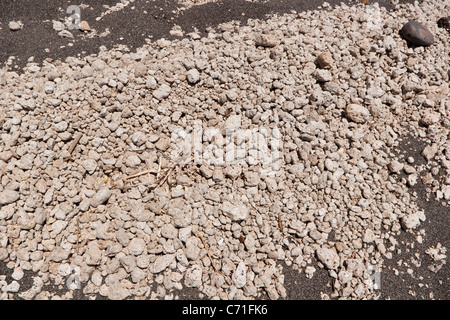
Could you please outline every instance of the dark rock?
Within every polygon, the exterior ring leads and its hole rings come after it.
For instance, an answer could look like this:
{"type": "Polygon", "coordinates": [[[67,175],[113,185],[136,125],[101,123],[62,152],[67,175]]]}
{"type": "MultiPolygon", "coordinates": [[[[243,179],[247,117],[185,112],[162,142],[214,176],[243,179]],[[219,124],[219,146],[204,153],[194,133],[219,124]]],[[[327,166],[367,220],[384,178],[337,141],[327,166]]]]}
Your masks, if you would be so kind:
{"type": "Polygon", "coordinates": [[[440,28],[444,28],[448,31],[450,32],[450,16],[446,17],[444,17],[440,18],[437,22],[438,27],[440,28]]]}
{"type": "Polygon", "coordinates": [[[408,21],[402,28],[399,33],[403,38],[409,42],[414,45],[421,46],[428,46],[434,44],[434,38],[431,32],[425,27],[417,21],[408,21]]]}

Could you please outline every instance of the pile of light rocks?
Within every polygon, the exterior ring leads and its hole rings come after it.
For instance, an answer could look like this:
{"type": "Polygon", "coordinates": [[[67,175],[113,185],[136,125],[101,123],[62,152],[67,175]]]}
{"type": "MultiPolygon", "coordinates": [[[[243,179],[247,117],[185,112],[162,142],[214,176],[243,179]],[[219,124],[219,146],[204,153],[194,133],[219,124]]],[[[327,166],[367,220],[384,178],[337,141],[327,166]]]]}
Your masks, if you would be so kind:
{"type": "Polygon", "coordinates": [[[429,186],[429,194],[448,206],[450,182],[448,35],[440,31],[434,23],[450,6],[439,0],[428,0],[420,5],[402,5],[390,13],[376,5],[340,6],[334,9],[276,16],[264,21],[251,20],[244,27],[231,22],[210,31],[206,38],[192,32],[186,38],[172,41],[160,39],[133,52],[121,47],[81,59],[71,57],[62,62],[29,64],[22,74],[0,69],[0,258],[14,271],[12,283],[0,278],[1,297],[7,299],[16,294],[25,299],[72,298],[75,289],[92,296],[98,294],[114,299],[135,298],[176,299],[185,286],[198,288],[200,296],[210,299],[255,299],[265,293],[272,300],[286,297],[282,262],[312,278],[317,268],[327,268],[333,293],[322,298],[372,298],[378,295],[370,271],[395,255],[399,233],[416,231],[427,217],[408,190],[422,177],[429,186]],[[280,155],[268,163],[258,162],[258,145],[249,137],[246,153],[223,165],[212,161],[225,158],[219,139],[229,130],[236,132],[261,132],[262,127],[280,142],[265,151],[280,155]],[[435,36],[434,46],[410,48],[397,32],[411,16],[419,17],[435,36]],[[427,164],[419,167],[397,156],[395,148],[407,134],[428,143],[423,152],[427,164]],[[192,134],[200,125],[202,162],[194,161],[194,154],[182,154],[186,161],[180,164],[174,154],[175,140],[192,134]],[[28,291],[20,291],[20,280],[29,269],[35,272],[34,284],[28,291]],[[69,291],[57,297],[43,288],[48,283],[69,291]]]}

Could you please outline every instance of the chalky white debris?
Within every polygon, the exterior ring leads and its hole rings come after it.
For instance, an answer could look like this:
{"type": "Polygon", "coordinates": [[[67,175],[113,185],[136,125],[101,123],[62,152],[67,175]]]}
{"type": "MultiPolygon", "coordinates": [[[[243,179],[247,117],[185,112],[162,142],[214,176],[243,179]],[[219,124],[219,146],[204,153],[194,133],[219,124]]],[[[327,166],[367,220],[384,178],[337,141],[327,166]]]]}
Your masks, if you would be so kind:
{"type": "MultiPolygon", "coordinates": [[[[373,287],[367,285],[365,265],[396,254],[397,235],[402,232],[419,232],[427,216],[408,189],[423,179],[432,198],[448,206],[450,179],[437,179],[439,170],[450,177],[448,57],[449,36],[436,33],[434,46],[409,49],[397,33],[403,21],[413,13],[434,25],[441,13],[450,11],[448,1],[426,0],[417,5],[405,5],[391,12],[373,5],[384,28],[374,28],[364,6],[347,7],[343,4],[331,10],[274,16],[264,21],[250,19],[244,27],[232,22],[220,25],[205,38],[193,33],[184,39],[152,41],[135,51],[120,47],[83,58],[70,57],[59,63],[29,63],[22,75],[0,68],[0,175],[0,235],[0,258],[13,267],[42,272],[32,288],[21,293],[18,279],[5,284],[6,298],[17,292],[25,298],[50,298],[50,293],[41,290],[54,279],[61,284],[69,266],[77,266],[84,293],[122,299],[130,296],[156,299],[175,298],[179,293],[174,288],[192,287],[211,299],[257,299],[264,290],[273,299],[286,297],[282,262],[314,278],[319,264],[334,279],[332,296],[356,299],[377,297],[373,287]],[[181,129],[191,135],[199,122],[202,128],[215,128],[224,136],[227,131],[267,129],[268,135],[276,127],[279,131],[279,157],[272,163],[253,163],[256,147],[247,141],[233,136],[234,148],[245,146],[240,162],[218,166],[211,163],[174,165],[170,136],[181,129]],[[425,139],[428,147],[417,152],[426,164],[408,163],[405,155],[394,152],[406,134],[425,139]],[[71,154],[67,152],[77,132],[84,132],[71,154]]],[[[206,131],[197,138],[202,149],[220,157],[220,140],[206,131]]],[[[14,277],[22,280],[20,271],[14,270],[14,277]]]]}

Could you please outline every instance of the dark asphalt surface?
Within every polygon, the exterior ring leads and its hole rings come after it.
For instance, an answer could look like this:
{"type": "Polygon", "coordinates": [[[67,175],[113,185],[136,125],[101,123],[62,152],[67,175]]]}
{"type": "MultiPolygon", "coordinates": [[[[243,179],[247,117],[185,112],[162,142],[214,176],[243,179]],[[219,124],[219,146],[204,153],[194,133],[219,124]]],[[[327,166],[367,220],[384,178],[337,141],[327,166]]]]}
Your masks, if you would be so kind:
{"type": "MultiPolygon", "coordinates": [[[[160,0],[153,1],[137,0],[126,9],[107,15],[99,21],[94,21],[100,12],[106,11],[103,5],[114,5],[118,0],[99,0],[82,1],[91,7],[83,10],[81,19],[89,21],[90,27],[100,33],[109,28],[110,34],[102,38],[82,39],[82,34],[78,30],[73,30],[74,37],[73,46],[67,46],[68,40],[60,38],[52,28],[52,20],[58,20],[67,16],[66,8],[74,2],[66,0],[29,1],[21,0],[1,0],[0,8],[0,66],[4,66],[11,56],[15,57],[10,68],[20,71],[32,55],[39,64],[45,59],[62,60],[69,56],[81,56],[97,53],[100,46],[105,45],[108,49],[118,44],[125,44],[132,50],[145,44],[145,39],[173,38],[169,32],[176,23],[187,33],[197,28],[200,34],[205,35],[207,27],[214,27],[221,23],[232,20],[240,20],[244,25],[248,18],[257,18],[264,19],[267,14],[276,13],[288,13],[294,10],[298,12],[317,8],[324,0],[274,0],[263,3],[255,3],[242,0],[230,0],[196,6],[184,11],[178,11],[180,5],[173,0],[168,1],[160,0]],[[10,32],[7,22],[21,20],[24,24],[24,29],[16,32],[10,32]]],[[[423,251],[439,242],[448,249],[450,243],[448,228],[448,208],[433,200],[426,201],[425,185],[420,181],[409,191],[417,193],[419,206],[425,210],[427,219],[421,226],[426,232],[422,244],[415,243],[414,249],[407,244],[415,241],[416,235],[404,232],[398,237],[401,253],[397,254],[390,260],[386,259],[381,274],[381,289],[379,293],[381,299],[440,299],[447,300],[449,296],[449,272],[447,263],[437,274],[427,269],[433,262],[423,251]],[[416,253],[420,253],[420,267],[411,263],[416,253]],[[415,270],[411,275],[405,271],[409,268],[415,270]]],[[[320,299],[321,292],[331,294],[331,280],[326,271],[315,266],[317,270],[312,279],[308,279],[302,274],[284,265],[285,281],[287,292],[287,299],[320,299]]],[[[407,137],[402,143],[399,154],[413,157],[418,161],[425,161],[420,153],[424,147],[424,143],[407,137]]],[[[191,288],[177,294],[181,299],[198,299],[198,292],[191,288]]],[[[32,286],[32,272],[26,272],[21,282],[21,292],[32,286]]],[[[0,261],[0,275],[7,275],[7,283],[11,281],[12,270],[8,269],[4,263],[0,261]]],[[[43,287],[46,291],[64,292],[65,288],[43,287]]],[[[73,299],[85,299],[80,290],[75,290],[73,299]]],[[[380,5],[392,9],[389,0],[379,0],[380,5]]],[[[343,0],[347,4],[355,4],[363,0],[343,0]]],[[[327,0],[332,5],[342,1],[327,0]]],[[[400,2],[414,2],[411,0],[401,0],[400,2]]],[[[370,4],[376,0],[369,0],[370,4]]]]}

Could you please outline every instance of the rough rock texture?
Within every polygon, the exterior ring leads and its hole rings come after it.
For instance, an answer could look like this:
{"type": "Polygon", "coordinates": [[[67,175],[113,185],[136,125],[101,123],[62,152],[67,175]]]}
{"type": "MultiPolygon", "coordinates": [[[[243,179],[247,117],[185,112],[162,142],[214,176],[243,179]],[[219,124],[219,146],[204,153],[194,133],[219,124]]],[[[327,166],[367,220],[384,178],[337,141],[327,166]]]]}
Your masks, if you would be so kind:
{"type": "Polygon", "coordinates": [[[424,26],[418,22],[413,20],[409,21],[400,29],[399,34],[408,41],[412,44],[420,46],[428,46],[434,44],[434,37],[432,33],[424,26]]]}
{"type": "MultiPolygon", "coordinates": [[[[61,298],[70,299],[78,289],[90,298],[98,295],[112,299],[176,299],[187,286],[206,299],[257,299],[266,294],[271,299],[287,298],[284,265],[313,279],[319,272],[328,277],[330,293],[323,293],[321,298],[375,299],[380,293],[370,280],[370,271],[397,257],[399,250],[428,238],[423,228],[430,216],[420,208],[415,187],[444,206],[450,205],[450,179],[448,33],[437,32],[436,19],[450,8],[445,1],[426,0],[421,4],[397,6],[392,12],[374,5],[340,6],[327,10],[272,16],[263,21],[250,19],[243,25],[231,21],[209,29],[205,37],[193,32],[172,40],[156,39],[133,51],[122,46],[111,49],[102,48],[98,54],[38,64],[30,60],[20,75],[6,68],[0,69],[0,258],[14,275],[12,279],[0,277],[0,298],[57,299],[47,288],[54,286],[68,289],[61,298]],[[398,32],[412,15],[421,17],[434,35],[434,45],[409,48],[398,32]],[[421,143],[416,158],[398,149],[408,136],[421,143]],[[31,270],[37,277],[30,289],[20,283],[31,270]],[[411,241],[400,246],[398,238],[407,233],[411,241]]],[[[445,243],[427,250],[434,259],[433,270],[439,271],[445,261],[445,243]]]]}

